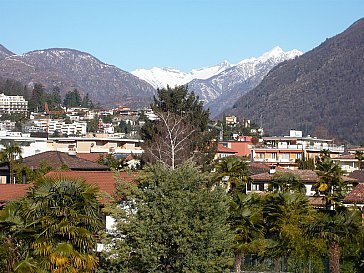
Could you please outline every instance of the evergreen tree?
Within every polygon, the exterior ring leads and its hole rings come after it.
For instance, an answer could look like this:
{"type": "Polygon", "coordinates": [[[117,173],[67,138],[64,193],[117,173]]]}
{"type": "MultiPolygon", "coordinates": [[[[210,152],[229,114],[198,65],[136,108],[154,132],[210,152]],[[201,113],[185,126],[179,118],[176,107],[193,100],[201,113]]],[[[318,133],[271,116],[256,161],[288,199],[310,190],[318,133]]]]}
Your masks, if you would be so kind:
{"type": "Polygon", "coordinates": [[[32,93],[32,95],[29,102],[29,110],[32,111],[39,112],[43,112],[44,110],[44,105],[46,101],[47,97],[44,88],[41,84],[36,83],[34,86],[32,93]]]}
{"type": "Polygon", "coordinates": [[[81,105],[81,96],[78,90],[76,89],[72,90],[74,91],[70,91],[66,93],[63,103],[64,106],[69,107],[80,107],[81,105]]]}
{"type": "Polygon", "coordinates": [[[209,273],[214,272],[218,273],[228,272],[232,264],[231,240],[232,235],[226,222],[228,217],[228,200],[224,190],[220,186],[212,189],[208,185],[208,179],[195,168],[188,165],[184,165],[174,170],[167,168],[159,164],[149,167],[141,177],[137,188],[130,188],[122,184],[123,190],[118,194],[125,197],[123,202],[115,209],[113,215],[116,219],[116,229],[108,252],[105,253],[104,267],[102,272],[201,272],[209,273]]]}
{"type": "Polygon", "coordinates": [[[147,120],[141,130],[141,136],[144,141],[144,146],[146,153],[147,160],[152,162],[157,161],[162,161],[168,165],[175,161],[169,159],[172,157],[171,148],[168,152],[168,155],[163,155],[165,152],[160,151],[159,144],[162,139],[169,138],[163,146],[168,146],[173,147],[173,140],[179,137],[184,138],[187,142],[191,142],[192,145],[180,142],[180,146],[184,145],[183,154],[176,156],[183,162],[188,159],[192,158],[196,161],[205,166],[211,163],[214,153],[210,152],[215,148],[211,141],[216,136],[215,132],[208,131],[209,111],[203,108],[203,104],[193,92],[189,92],[187,86],[177,86],[174,88],[166,87],[168,88],[158,90],[151,107],[160,120],[153,121],[147,120]],[[181,136],[181,132],[188,133],[188,135],[181,136]]]}

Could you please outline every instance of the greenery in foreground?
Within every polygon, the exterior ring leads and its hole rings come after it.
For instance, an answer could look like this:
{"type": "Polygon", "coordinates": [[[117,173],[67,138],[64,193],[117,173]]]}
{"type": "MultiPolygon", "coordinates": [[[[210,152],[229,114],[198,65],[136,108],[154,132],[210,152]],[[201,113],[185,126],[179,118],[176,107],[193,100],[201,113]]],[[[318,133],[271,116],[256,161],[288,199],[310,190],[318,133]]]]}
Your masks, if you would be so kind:
{"type": "MultiPolygon", "coordinates": [[[[159,158],[158,163],[147,167],[136,180],[138,184],[119,182],[117,203],[103,211],[116,219],[115,230],[104,234],[106,247],[97,260],[95,252],[96,242],[94,234],[101,228],[95,189],[89,187],[80,182],[48,179],[35,185],[23,199],[9,204],[1,213],[0,226],[0,272],[203,272],[228,272],[233,269],[237,273],[242,270],[275,271],[306,273],[318,272],[347,273],[363,272],[363,232],[360,211],[343,207],[342,200],[347,190],[341,178],[341,169],[324,153],[317,162],[305,163],[303,167],[314,168],[319,177],[316,185],[317,195],[322,195],[325,208],[319,211],[312,208],[305,196],[298,177],[277,172],[268,191],[263,194],[246,194],[249,181],[246,162],[237,157],[228,157],[215,164],[216,173],[203,172],[205,161],[193,160],[201,150],[187,142],[186,147],[194,147],[185,151],[185,162],[177,162],[173,165],[164,157],[159,158]],[[197,161],[200,165],[193,166],[189,161],[197,161]]],[[[172,117],[164,126],[173,128],[173,121],[181,122],[185,128],[200,128],[198,124],[191,121],[191,114],[179,107],[167,89],[160,93],[162,115],[172,117]]],[[[166,129],[160,124],[150,124],[153,135],[149,144],[162,139],[166,129]]],[[[196,102],[195,97],[189,95],[185,88],[177,88],[173,94],[179,94],[179,99],[192,98],[191,102],[196,102]]],[[[196,130],[196,140],[204,138],[206,132],[196,130]]],[[[4,155],[16,153],[10,150],[2,156],[7,163],[12,160],[4,155]]],[[[169,149],[169,154],[177,152],[169,149]]]]}
{"type": "Polygon", "coordinates": [[[96,199],[97,188],[87,185],[83,181],[61,178],[55,179],[47,177],[36,183],[22,199],[9,203],[1,213],[0,222],[0,271],[5,273],[16,272],[92,272],[98,267],[98,261],[95,252],[96,240],[94,234],[101,229],[101,221],[99,217],[99,205],[96,199]]]}
{"type": "Polygon", "coordinates": [[[104,252],[101,272],[217,272],[228,272],[232,265],[232,235],[228,225],[227,219],[229,215],[228,197],[222,187],[218,186],[212,188],[206,175],[199,172],[197,168],[187,164],[173,170],[160,164],[156,164],[147,168],[139,180],[138,186],[134,186],[121,182],[119,195],[126,196],[119,205],[113,209],[113,214],[117,220],[116,231],[109,236],[109,251],[104,252]]]}

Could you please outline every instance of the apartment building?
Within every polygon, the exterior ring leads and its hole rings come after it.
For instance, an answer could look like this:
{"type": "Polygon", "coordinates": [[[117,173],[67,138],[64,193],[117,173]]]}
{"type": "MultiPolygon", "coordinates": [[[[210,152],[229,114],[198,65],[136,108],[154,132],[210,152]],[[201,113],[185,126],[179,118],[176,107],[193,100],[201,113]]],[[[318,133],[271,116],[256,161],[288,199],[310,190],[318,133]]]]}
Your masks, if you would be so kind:
{"type": "Polygon", "coordinates": [[[0,95],[0,114],[25,113],[24,114],[27,112],[28,108],[28,101],[25,100],[23,96],[8,96],[2,93],[0,95]]]}
{"type": "Polygon", "coordinates": [[[309,135],[305,137],[302,136],[302,131],[291,130],[289,136],[267,137],[263,137],[261,141],[256,145],[252,146],[251,151],[251,158],[253,162],[263,162],[289,169],[297,169],[298,164],[296,162],[297,159],[307,159],[319,156],[320,152],[324,150],[330,151],[330,157],[335,158],[344,153],[344,146],[338,146],[333,143],[333,140],[316,138],[309,135]]]}

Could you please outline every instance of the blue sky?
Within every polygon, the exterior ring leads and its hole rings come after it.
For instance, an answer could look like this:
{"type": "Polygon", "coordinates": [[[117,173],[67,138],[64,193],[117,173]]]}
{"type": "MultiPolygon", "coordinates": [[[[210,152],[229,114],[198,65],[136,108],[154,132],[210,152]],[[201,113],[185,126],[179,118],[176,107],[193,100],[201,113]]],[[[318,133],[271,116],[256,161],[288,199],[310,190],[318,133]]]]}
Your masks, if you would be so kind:
{"type": "Polygon", "coordinates": [[[172,67],[186,72],[194,68],[206,67],[227,60],[233,64],[250,57],[256,57],[276,46],[280,46],[285,51],[296,49],[306,52],[317,46],[326,39],[343,31],[354,22],[364,16],[364,0],[208,0],[55,0],[0,0],[0,20],[2,27],[0,43],[18,55],[33,50],[57,47],[71,48],[90,53],[105,63],[112,64],[126,71],[131,71],[137,68],[172,67]]]}

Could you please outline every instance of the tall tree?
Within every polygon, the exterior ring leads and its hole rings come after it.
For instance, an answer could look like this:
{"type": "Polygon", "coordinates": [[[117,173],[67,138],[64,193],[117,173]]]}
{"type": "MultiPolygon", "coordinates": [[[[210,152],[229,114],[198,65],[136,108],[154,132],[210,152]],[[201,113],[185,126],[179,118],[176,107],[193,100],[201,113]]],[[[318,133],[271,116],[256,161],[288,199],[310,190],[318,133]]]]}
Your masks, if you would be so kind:
{"type": "Polygon", "coordinates": [[[80,107],[82,101],[81,100],[81,96],[78,90],[76,89],[72,90],[74,91],[70,91],[66,93],[63,103],[64,106],[69,107],[80,107]]]}
{"type": "Polygon", "coordinates": [[[168,112],[164,113],[159,111],[156,115],[160,118],[155,127],[158,132],[154,137],[154,139],[149,144],[145,146],[147,155],[149,155],[151,160],[163,163],[169,166],[173,169],[182,164],[187,160],[193,158],[194,154],[194,139],[196,129],[186,122],[181,116],[168,112]]]}
{"type": "Polygon", "coordinates": [[[36,83],[34,86],[31,97],[29,103],[29,110],[32,111],[39,112],[43,112],[44,110],[44,105],[46,101],[46,94],[44,88],[41,84],[36,83]]]}
{"type": "MultiPolygon", "coordinates": [[[[151,107],[160,119],[153,121],[147,120],[141,130],[141,135],[144,141],[144,147],[146,151],[152,150],[150,147],[155,146],[155,142],[165,138],[170,138],[167,142],[171,143],[171,140],[181,136],[181,129],[176,130],[178,134],[171,134],[174,128],[180,127],[183,123],[184,130],[187,130],[188,140],[192,145],[186,145],[184,153],[183,161],[192,156],[194,160],[206,165],[210,163],[212,159],[212,155],[211,151],[214,147],[211,141],[216,135],[208,130],[209,112],[203,108],[203,104],[193,92],[189,92],[187,86],[177,86],[174,88],[166,87],[168,88],[158,90],[151,107]]],[[[151,155],[147,151],[146,155],[148,161],[155,161],[155,153],[151,155]]],[[[167,157],[164,163],[169,164],[174,161],[170,159],[171,155],[167,157]]]]}
{"type": "Polygon", "coordinates": [[[139,186],[131,189],[126,187],[120,194],[125,197],[123,202],[117,207],[113,214],[116,219],[116,229],[113,233],[115,237],[111,241],[110,251],[106,253],[106,265],[105,272],[205,272],[228,272],[232,264],[231,249],[231,241],[232,235],[227,224],[228,210],[228,200],[224,190],[220,186],[213,189],[208,186],[208,178],[194,167],[187,164],[173,170],[161,164],[156,164],[149,167],[139,179],[139,186]]]}
{"type": "Polygon", "coordinates": [[[343,172],[340,166],[335,163],[329,156],[322,156],[318,162],[316,168],[316,173],[318,174],[319,178],[316,184],[314,185],[317,190],[317,194],[323,194],[324,198],[325,206],[327,210],[336,208],[336,207],[341,205],[341,202],[346,192],[346,186],[342,178],[343,172]]]}
{"type": "Polygon", "coordinates": [[[311,223],[308,227],[308,234],[313,237],[323,238],[328,244],[329,267],[330,273],[340,273],[340,243],[344,239],[355,239],[362,230],[360,213],[356,211],[351,211],[345,210],[340,212],[335,212],[331,215],[327,213],[318,213],[318,215],[311,223]]]}

